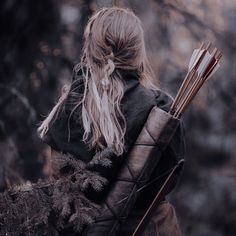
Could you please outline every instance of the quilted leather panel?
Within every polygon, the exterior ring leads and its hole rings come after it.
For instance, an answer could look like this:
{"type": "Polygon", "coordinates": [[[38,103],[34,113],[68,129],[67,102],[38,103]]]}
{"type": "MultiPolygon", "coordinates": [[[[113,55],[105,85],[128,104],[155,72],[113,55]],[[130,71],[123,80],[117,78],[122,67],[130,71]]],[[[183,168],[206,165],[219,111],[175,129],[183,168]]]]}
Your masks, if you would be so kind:
{"type": "Polygon", "coordinates": [[[130,210],[133,206],[137,198],[137,190],[147,183],[153,170],[158,163],[163,151],[169,143],[179,124],[179,120],[173,118],[170,114],[155,106],[154,106],[151,111],[145,124],[129,154],[127,159],[117,177],[117,180],[107,196],[106,200],[103,205],[101,213],[94,224],[88,227],[87,228],[83,235],[114,235],[118,232],[120,225],[127,217],[130,210]]]}

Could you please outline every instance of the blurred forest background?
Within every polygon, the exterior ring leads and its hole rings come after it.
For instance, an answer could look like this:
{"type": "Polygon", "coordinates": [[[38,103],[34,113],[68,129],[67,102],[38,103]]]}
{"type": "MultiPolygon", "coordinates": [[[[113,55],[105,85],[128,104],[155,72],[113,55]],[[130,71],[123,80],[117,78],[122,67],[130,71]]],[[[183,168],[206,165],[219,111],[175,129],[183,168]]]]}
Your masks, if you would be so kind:
{"type": "Polygon", "coordinates": [[[187,70],[187,66],[193,49],[199,47],[202,41],[212,41],[223,53],[221,68],[204,87],[184,116],[187,147],[185,171],[178,187],[170,197],[176,209],[184,236],[236,236],[236,228],[236,110],[236,4],[236,0],[179,0],[175,1],[161,0],[132,0],[120,1],[90,0],[86,1],[78,0],[42,0],[38,1],[24,0],[0,0],[0,7],[0,123],[0,190],[4,191],[9,185],[20,183],[27,180],[36,182],[39,178],[47,178],[51,172],[48,166],[49,150],[41,141],[35,132],[39,123],[55,103],[59,96],[63,84],[70,82],[73,65],[79,61],[82,44],[83,28],[89,16],[97,9],[104,6],[118,5],[131,8],[141,19],[145,33],[148,54],[154,70],[162,88],[174,97],[187,70]]]}

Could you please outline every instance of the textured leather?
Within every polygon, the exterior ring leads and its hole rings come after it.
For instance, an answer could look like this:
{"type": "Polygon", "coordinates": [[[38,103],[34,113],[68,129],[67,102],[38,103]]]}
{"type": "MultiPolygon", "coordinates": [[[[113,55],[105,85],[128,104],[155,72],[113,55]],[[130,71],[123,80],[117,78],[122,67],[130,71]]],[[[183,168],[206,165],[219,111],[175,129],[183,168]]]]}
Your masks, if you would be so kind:
{"type": "MultiPolygon", "coordinates": [[[[145,225],[145,229],[141,235],[144,236],[182,236],[181,232],[177,218],[175,212],[175,210],[171,203],[166,200],[165,200],[161,202],[160,202],[159,206],[156,208],[151,218],[147,224],[145,225]]],[[[131,214],[129,218],[129,220],[126,220],[125,225],[119,233],[118,235],[121,236],[129,236],[133,235],[134,231],[133,226],[139,225],[138,224],[143,216],[144,215],[143,211],[136,211],[135,214],[131,214]]]]}
{"type": "Polygon", "coordinates": [[[179,120],[173,118],[170,114],[155,106],[154,106],[151,111],[144,126],[122,167],[113,186],[107,196],[102,206],[100,214],[95,223],[87,227],[82,235],[116,235],[119,231],[122,222],[124,222],[135,203],[138,196],[137,190],[145,185],[149,180],[151,174],[160,159],[163,152],[172,138],[179,124],[179,120]]]}

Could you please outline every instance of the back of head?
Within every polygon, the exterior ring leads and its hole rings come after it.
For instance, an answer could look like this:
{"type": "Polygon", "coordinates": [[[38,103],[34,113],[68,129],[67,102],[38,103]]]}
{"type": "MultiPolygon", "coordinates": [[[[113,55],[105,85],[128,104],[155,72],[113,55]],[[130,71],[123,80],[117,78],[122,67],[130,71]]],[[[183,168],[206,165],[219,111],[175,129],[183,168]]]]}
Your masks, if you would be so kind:
{"type": "Polygon", "coordinates": [[[91,69],[96,69],[96,66],[100,68],[105,66],[110,58],[114,64],[117,70],[134,70],[140,75],[140,82],[147,86],[152,87],[151,78],[153,73],[147,59],[144,40],[144,35],[141,23],[138,17],[130,10],[116,7],[110,8],[103,8],[91,17],[85,29],[84,36],[84,42],[83,59],[87,66],[91,66],[91,69]]]}

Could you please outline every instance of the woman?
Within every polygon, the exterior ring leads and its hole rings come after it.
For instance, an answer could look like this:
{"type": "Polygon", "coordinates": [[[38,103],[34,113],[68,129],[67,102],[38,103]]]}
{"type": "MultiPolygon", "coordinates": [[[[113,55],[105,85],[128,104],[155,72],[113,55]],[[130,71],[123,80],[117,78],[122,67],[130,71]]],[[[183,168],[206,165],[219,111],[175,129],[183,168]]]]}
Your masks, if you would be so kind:
{"type": "MultiPolygon", "coordinates": [[[[143,30],[139,19],[132,11],[115,7],[110,8],[103,8],[90,18],[84,32],[84,46],[80,64],[74,68],[71,86],[66,90],[48,116],[43,122],[38,130],[42,139],[52,147],[52,159],[56,159],[59,153],[69,154],[86,164],[93,162],[100,163],[100,165],[93,165],[93,170],[105,179],[101,185],[93,188],[89,187],[84,189],[86,197],[96,204],[101,204],[115,180],[117,174],[140,132],[153,106],[157,106],[165,111],[169,111],[172,99],[157,87],[153,82],[154,76],[146,55],[143,30]],[[106,158],[113,152],[113,158],[106,158]],[[105,155],[98,157],[98,152],[105,155]]],[[[169,235],[174,236],[180,233],[174,210],[168,201],[163,199],[145,230],[144,235],[169,235]]],[[[128,218],[120,225],[118,234],[131,235],[145,211],[159,189],[158,183],[144,188],[128,218]]],[[[183,156],[183,140],[181,126],[163,154],[161,159],[151,176],[150,181],[160,176],[174,166],[183,156]]],[[[71,172],[71,168],[66,168],[59,170],[59,175],[71,172]]],[[[96,235],[105,235],[98,230],[96,235]]],[[[89,235],[84,228],[84,234],[89,235]]]]}

